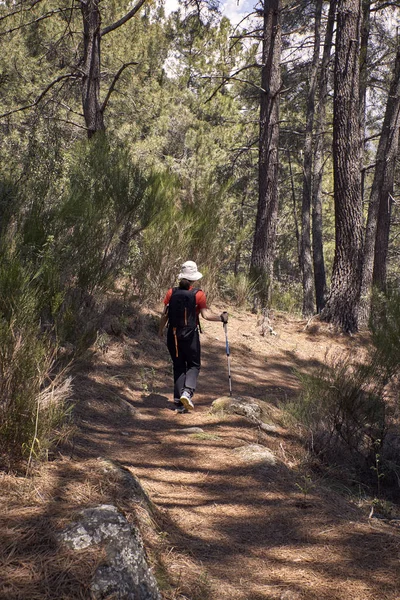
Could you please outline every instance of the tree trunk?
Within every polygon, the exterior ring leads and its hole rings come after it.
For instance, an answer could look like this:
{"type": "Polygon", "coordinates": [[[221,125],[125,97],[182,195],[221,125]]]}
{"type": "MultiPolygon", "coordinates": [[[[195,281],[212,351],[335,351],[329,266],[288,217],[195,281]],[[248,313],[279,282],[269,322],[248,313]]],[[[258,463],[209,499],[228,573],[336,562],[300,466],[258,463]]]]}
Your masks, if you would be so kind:
{"type": "Polygon", "coordinates": [[[279,94],[281,83],[280,63],[281,49],[281,0],[273,0],[264,3],[263,40],[260,109],[259,171],[259,196],[251,261],[250,273],[253,280],[257,282],[256,301],[264,310],[270,302],[273,274],[273,267],[276,237],[276,228],[278,212],[278,154],[279,132],[279,94]]]}
{"type": "Polygon", "coordinates": [[[306,318],[314,313],[314,300],[313,279],[311,245],[311,212],[313,180],[312,176],[313,170],[313,136],[315,109],[315,101],[321,31],[322,0],[317,0],[315,10],[314,41],[313,57],[310,69],[309,82],[309,87],[307,99],[305,137],[303,167],[302,219],[301,246],[301,265],[303,277],[303,314],[306,318]]]}
{"type": "Polygon", "coordinates": [[[391,126],[388,135],[388,146],[386,151],[385,160],[386,172],[383,184],[379,189],[379,206],[376,239],[374,256],[373,283],[379,290],[386,291],[387,283],[387,262],[391,216],[391,211],[393,203],[393,186],[396,163],[396,159],[398,154],[400,119],[399,114],[400,108],[399,91],[400,50],[398,47],[396,56],[395,69],[389,94],[388,103],[393,104],[390,109],[391,117],[391,126]]]}
{"type": "Polygon", "coordinates": [[[318,104],[316,114],[315,143],[314,150],[312,214],[312,240],[314,275],[317,313],[321,312],[325,305],[327,290],[326,276],[323,247],[323,216],[322,193],[322,182],[324,166],[326,139],[325,133],[326,127],[326,108],[328,100],[328,78],[331,55],[337,0],[331,0],[326,28],[323,55],[320,67],[319,79],[318,104]]]}
{"type": "MultiPolygon", "coordinates": [[[[370,26],[371,0],[362,0],[362,12],[360,58],[360,89],[359,93],[360,99],[360,124],[361,150],[360,163],[363,167],[365,150],[366,109],[366,104],[368,80],[368,74],[369,70],[367,57],[368,53],[368,45],[370,33],[370,26]]],[[[362,197],[364,200],[364,187],[365,171],[362,167],[362,197]]]]}
{"type": "Polygon", "coordinates": [[[391,216],[393,201],[392,195],[388,194],[385,198],[380,194],[378,217],[374,257],[373,280],[373,285],[379,290],[385,292],[387,291],[387,262],[391,216]]]}
{"type": "Polygon", "coordinates": [[[82,71],[83,72],[82,83],[82,100],[85,122],[87,129],[89,139],[97,132],[105,130],[103,115],[100,102],[100,63],[101,17],[99,7],[100,0],[81,0],[81,9],[83,18],[84,38],[84,51],[82,71]]]}
{"type": "Polygon", "coordinates": [[[334,113],[333,120],[334,126],[333,149],[334,171],[335,229],[335,241],[336,241],[331,290],[327,303],[321,315],[323,319],[333,323],[350,333],[358,330],[358,307],[360,295],[362,258],[362,206],[360,157],[361,151],[359,117],[359,68],[361,8],[359,0],[339,0],[338,8],[336,43],[334,100],[334,113]]]}
{"type": "Polygon", "coordinates": [[[288,147],[287,151],[289,168],[291,184],[292,200],[293,212],[293,216],[295,231],[296,242],[297,256],[299,268],[299,271],[302,272],[301,251],[301,245],[297,214],[297,208],[295,187],[294,180],[290,150],[288,147]]]}
{"type": "Polygon", "coordinates": [[[396,162],[398,154],[400,118],[400,45],[397,50],[394,70],[390,86],[384,119],[376,157],[376,165],[370,199],[366,231],[360,309],[360,322],[365,325],[369,319],[371,304],[371,288],[373,279],[375,285],[384,292],[386,285],[386,266],[390,224],[390,219],[396,162]]]}
{"type": "Polygon", "coordinates": [[[245,189],[243,193],[238,213],[238,225],[237,227],[239,242],[237,246],[235,254],[234,271],[234,276],[237,277],[239,273],[243,243],[243,236],[242,236],[245,223],[244,222],[244,209],[246,202],[248,198],[248,182],[246,182],[245,189]]]}

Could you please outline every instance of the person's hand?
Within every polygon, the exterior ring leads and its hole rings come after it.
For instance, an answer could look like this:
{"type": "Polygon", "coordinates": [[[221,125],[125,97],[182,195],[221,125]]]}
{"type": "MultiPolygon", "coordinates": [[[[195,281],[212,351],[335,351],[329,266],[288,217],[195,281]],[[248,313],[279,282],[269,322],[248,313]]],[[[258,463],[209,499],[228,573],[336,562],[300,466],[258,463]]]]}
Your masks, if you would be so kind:
{"type": "Polygon", "coordinates": [[[220,318],[223,323],[226,324],[228,323],[228,313],[225,311],[221,313],[220,318]]]}

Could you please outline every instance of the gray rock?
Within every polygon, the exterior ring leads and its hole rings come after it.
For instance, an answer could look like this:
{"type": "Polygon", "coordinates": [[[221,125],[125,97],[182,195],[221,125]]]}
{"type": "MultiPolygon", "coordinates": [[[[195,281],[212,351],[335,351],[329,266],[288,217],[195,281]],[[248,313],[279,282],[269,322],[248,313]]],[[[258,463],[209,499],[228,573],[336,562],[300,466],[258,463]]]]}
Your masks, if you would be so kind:
{"type": "Polygon", "coordinates": [[[265,423],[262,420],[262,416],[263,412],[261,407],[255,399],[250,397],[233,397],[223,396],[213,401],[210,410],[211,413],[222,413],[235,414],[243,416],[259,427],[263,431],[266,433],[273,434],[279,433],[279,428],[274,425],[265,423]]]}
{"type": "Polygon", "coordinates": [[[266,464],[272,466],[276,465],[277,460],[273,453],[269,449],[264,446],[256,444],[251,444],[249,445],[240,447],[235,449],[235,451],[239,456],[243,460],[247,462],[254,463],[259,463],[266,464]]]}
{"type": "Polygon", "coordinates": [[[202,428],[198,427],[190,427],[188,428],[184,428],[178,429],[178,433],[193,434],[204,433],[204,431],[202,428]]]}
{"type": "Polygon", "coordinates": [[[121,485],[122,491],[128,493],[131,500],[142,505],[148,513],[155,517],[157,512],[155,507],[149,496],[141,484],[140,480],[127,469],[122,467],[110,460],[102,459],[101,460],[105,475],[109,475],[121,485]]]}
{"type": "Polygon", "coordinates": [[[261,422],[259,424],[260,429],[265,432],[268,433],[276,433],[280,430],[274,425],[269,424],[261,422]]]}
{"type": "Polygon", "coordinates": [[[230,411],[236,414],[241,415],[253,421],[259,422],[261,415],[261,408],[254,400],[240,397],[239,397],[232,400],[230,407],[230,411]]]}
{"type": "Polygon", "coordinates": [[[253,421],[258,422],[261,417],[261,408],[257,402],[253,399],[248,397],[231,397],[224,396],[213,401],[210,411],[214,413],[223,412],[241,415],[253,421]]]}
{"type": "Polygon", "coordinates": [[[155,579],[147,563],[142,540],[138,529],[130,525],[122,514],[113,505],[102,505],[91,509],[87,509],[82,512],[80,521],[68,527],[60,536],[61,541],[76,550],[81,550],[93,545],[103,545],[106,552],[106,562],[97,569],[91,585],[91,589],[94,600],[103,600],[111,596],[117,600],[161,600],[161,596],[155,579]]]}

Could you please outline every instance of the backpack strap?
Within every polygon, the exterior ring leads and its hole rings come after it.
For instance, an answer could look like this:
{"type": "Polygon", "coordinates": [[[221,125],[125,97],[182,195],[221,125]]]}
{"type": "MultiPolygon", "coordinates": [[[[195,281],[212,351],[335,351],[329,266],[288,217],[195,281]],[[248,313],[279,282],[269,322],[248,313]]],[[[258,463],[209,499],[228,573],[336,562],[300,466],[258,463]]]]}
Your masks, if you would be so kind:
{"type": "Polygon", "coordinates": [[[173,334],[175,346],[176,357],[180,356],[179,355],[178,346],[178,341],[176,331],[177,330],[175,326],[173,329],[173,334]]]}
{"type": "MultiPolygon", "coordinates": [[[[200,321],[200,315],[198,314],[196,314],[197,328],[198,326],[199,333],[202,333],[202,329],[200,321]]],[[[197,288],[194,291],[196,296],[197,292],[202,291],[201,288],[197,288]]],[[[197,302],[196,304],[196,313],[197,311],[197,302]]]]}

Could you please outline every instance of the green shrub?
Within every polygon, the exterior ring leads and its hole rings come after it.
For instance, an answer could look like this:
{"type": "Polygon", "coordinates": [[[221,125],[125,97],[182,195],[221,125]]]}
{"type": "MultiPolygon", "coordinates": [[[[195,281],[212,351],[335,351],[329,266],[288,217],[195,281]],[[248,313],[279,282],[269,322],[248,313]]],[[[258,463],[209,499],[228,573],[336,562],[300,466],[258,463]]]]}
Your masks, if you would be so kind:
{"type": "Polygon", "coordinates": [[[300,397],[288,407],[289,411],[304,427],[307,432],[307,443],[310,449],[326,461],[346,465],[350,468],[369,468],[374,462],[378,440],[382,445],[387,429],[387,412],[385,402],[382,396],[382,387],[373,365],[356,365],[348,358],[338,358],[332,361],[327,361],[316,371],[310,374],[296,373],[303,387],[300,397]]]}
{"type": "Polygon", "coordinates": [[[362,364],[355,363],[350,356],[330,360],[326,359],[320,367],[308,373],[296,372],[303,388],[299,398],[288,405],[287,409],[296,422],[300,423],[305,433],[308,447],[323,460],[347,470],[369,475],[370,483],[372,478],[379,492],[382,487],[388,487],[392,484],[398,488],[400,473],[400,443],[398,409],[387,397],[393,398],[400,369],[400,294],[396,292],[385,296],[375,294],[373,316],[371,322],[371,345],[362,364]]]}
{"type": "Polygon", "coordinates": [[[174,198],[174,189],[170,194],[153,223],[143,232],[138,240],[134,240],[131,246],[130,269],[130,276],[142,301],[159,298],[174,283],[181,264],[189,253],[190,232],[192,225],[192,221],[187,219],[185,214],[179,210],[174,198]]]}
{"type": "Polygon", "coordinates": [[[132,245],[131,262],[131,270],[138,293],[142,300],[155,299],[155,295],[161,298],[166,289],[174,284],[181,265],[186,260],[195,260],[204,276],[204,288],[201,281],[202,287],[206,292],[210,303],[218,294],[223,262],[225,238],[223,223],[225,226],[231,217],[224,212],[221,199],[226,191],[225,187],[210,181],[205,181],[202,188],[196,190],[195,198],[187,199],[187,190],[179,190],[177,180],[172,181],[164,202],[152,224],[144,231],[140,239],[132,245]]]}
{"type": "Polygon", "coordinates": [[[63,269],[63,277],[76,284],[80,288],[89,292],[99,287],[106,289],[112,287],[114,278],[126,267],[131,242],[153,221],[163,204],[166,184],[164,176],[153,173],[146,173],[130,160],[127,149],[111,148],[106,139],[100,136],[95,140],[78,147],[76,155],[69,169],[67,189],[54,222],[60,259],[63,269]]]}
{"type": "Polygon", "coordinates": [[[397,291],[392,291],[386,296],[375,291],[373,295],[373,308],[370,323],[372,341],[374,349],[371,355],[371,360],[376,366],[379,369],[385,383],[389,381],[394,375],[400,371],[400,293],[397,291]]]}
{"type": "Polygon", "coordinates": [[[0,450],[4,460],[9,465],[31,455],[40,457],[45,453],[57,436],[54,431],[61,423],[66,413],[65,401],[68,394],[65,380],[60,378],[61,389],[56,382],[52,382],[51,374],[56,353],[56,343],[51,333],[42,331],[40,324],[40,296],[37,284],[37,276],[24,266],[17,255],[2,258],[0,265],[0,450]],[[65,393],[58,393],[62,388],[65,393]]]}
{"type": "Polygon", "coordinates": [[[225,294],[236,307],[244,307],[252,303],[256,285],[246,273],[238,273],[237,275],[229,274],[226,279],[225,294]]]}
{"type": "Polygon", "coordinates": [[[292,314],[297,313],[301,313],[302,309],[302,287],[300,283],[294,281],[286,282],[275,280],[273,287],[271,301],[271,306],[276,310],[292,314]]]}

